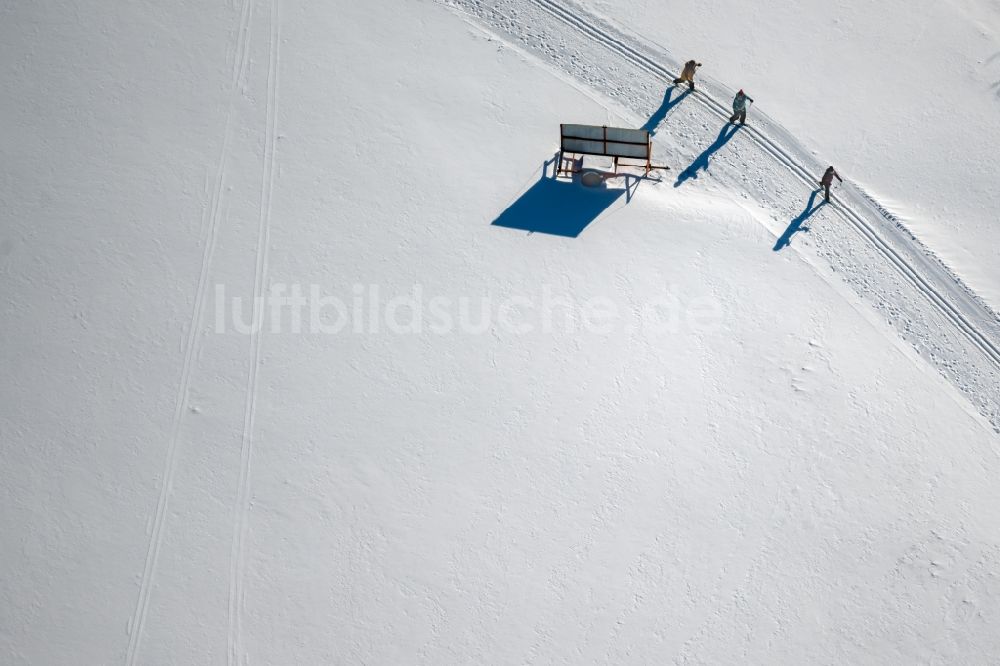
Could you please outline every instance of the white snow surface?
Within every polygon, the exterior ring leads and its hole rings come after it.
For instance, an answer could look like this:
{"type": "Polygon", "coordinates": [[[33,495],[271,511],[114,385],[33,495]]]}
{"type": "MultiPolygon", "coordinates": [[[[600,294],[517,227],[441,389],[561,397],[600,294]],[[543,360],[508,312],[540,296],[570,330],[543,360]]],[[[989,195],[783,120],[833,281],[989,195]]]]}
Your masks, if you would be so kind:
{"type": "Polygon", "coordinates": [[[696,57],[703,65],[700,75],[723,81],[734,89],[742,88],[824,161],[872,193],[997,310],[1000,304],[1000,166],[996,157],[1000,139],[1000,3],[996,0],[947,0],[940,2],[821,0],[734,2],[730,0],[672,3],[649,0],[583,0],[584,4],[665,47],[681,61],[696,57]]]}
{"type": "MultiPolygon", "coordinates": [[[[809,135],[799,106],[771,90],[754,122],[707,155],[722,126],[714,104],[740,84],[722,67],[698,94],[669,107],[656,129],[655,156],[673,170],[597,193],[548,176],[561,121],[637,126],[656,113],[663,96],[662,68],[692,45],[638,27],[652,2],[609,22],[619,5],[497,1],[138,3],[110,7],[90,0],[46,0],[2,9],[3,218],[0,222],[0,455],[0,662],[7,664],[568,663],[996,663],[1000,658],[1000,520],[997,321],[980,294],[1000,284],[988,270],[983,217],[964,216],[952,231],[925,216],[928,232],[883,196],[910,198],[915,181],[897,169],[856,177],[784,244],[778,242],[810,198],[803,174],[825,161],[837,108],[809,135]],[[287,311],[277,326],[241,333],[228,312],[234,298],[247,319],[252,297],[297,285],[346,302],[415,298],[426,311],[433,298],[490,308],[486,325],[452,326],[405,331],[360,317],[337,332],[295,331],[287,311]],[[970,239],[958,282],[937,235],[970,239]],[[588,328],[575,317],[588,303],[618,314],[588,328]],[[546,301],[556,305],[551,327],[542,326],[546,301]]],[[[921,201],[959,201],[962,192],[944,176],[921,201]]],[[[955,145],[978,146],[971,129],[957,128],[955,145]]],[[[399,319],[419,322],[411,302],[399,319]]]]}

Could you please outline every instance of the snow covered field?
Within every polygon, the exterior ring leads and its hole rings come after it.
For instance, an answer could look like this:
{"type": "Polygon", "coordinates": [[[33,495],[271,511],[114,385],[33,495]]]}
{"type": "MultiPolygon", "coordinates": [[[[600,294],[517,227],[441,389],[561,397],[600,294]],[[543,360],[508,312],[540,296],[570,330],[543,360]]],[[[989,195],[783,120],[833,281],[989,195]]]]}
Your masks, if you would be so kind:
{"type": "MultiPolygon", "coordinates": [[[[637,3],[617,27],[601,21],[622,7],[525,1],[291,2],[104,6],[79,0],[7,7],[3,20],[4,217],[0,227],[0,351],[6,371],[0,386],[0,662],[39,664],[76,663],[995,663],[1000,656],[1000,576],[997,319],[979,297],[1000,283],[990,264],[988,218],[963,215],[952,231],[931,214],[903,221],[947,261],[954,248],[936,238],[968,237],[968,262],[941,264],[898,226],[855,183],[841,189],[836,205],[804,214],[810,191],[798,172],[832,160],[884,205],[919,188],[907,172],[869,171],[832,151],[828,129],[805,132],[802,107],[768,89],[753,128],[726,135],[712,105],[744,82],[726,64],[700,94],[663,104],[662,74],[642,59],[671,68],[671,56],[629,31],[647,34],[683,58],[696,46],[644,27],[652,4],[637,3]],[[597,192],[546,177],[561,121],[637,126],[656,118],[656,158],[673,166],[662,178],[597,192]],[[262,326],[244,329],[256,297],[262,326]],[[977,289],[954,282],[951,267],[977,289]]],[[[957,202],[964,196],[949,170],[923,202],[957,202]]],[[[989,205],[988,162],[973,180],[989,205]]],[[[952,145],[980,146],[963,128],[952,145]]]]}
{"type": "Polygon", "coordinates": [[[744,89],[808,147],[872,193],[995,307],[1000,309],[1000,171],[995,154],[1000,142],[1000,3],[995,0],[953,0],[917,3],[900,0],[870,2],[811,0],[744,3],[718,0],[665,4],[649,0],[583,0],[586,5],[666,47],[681,60],[697,56],[704,64],[702,74],[744,89]]]}

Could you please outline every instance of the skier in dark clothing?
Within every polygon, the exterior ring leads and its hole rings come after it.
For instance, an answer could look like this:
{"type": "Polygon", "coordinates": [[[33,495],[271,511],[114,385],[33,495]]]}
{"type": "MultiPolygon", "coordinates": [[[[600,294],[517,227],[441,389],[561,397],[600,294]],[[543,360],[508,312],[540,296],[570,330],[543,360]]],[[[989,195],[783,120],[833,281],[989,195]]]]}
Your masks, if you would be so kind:
{"type": "Polygon", "coordinates": [[[695,90],[694,78],[697,68],[703,64],[690,59],[685,65],[680,77],[674,80],[672,84],[677,85],[687,81],[691,90],[695,90]]]}
{"type": "Polygon", "coordinates": [[[829,166],[825,172],[820,182],[825,191],[825,200],[828,204],[830,200],[830,189],[832,185],[833,179],[835,176],[842,184],[843,180],[835,170],[833,166],[829,166]]]}
{"type": "Polygon", "coordinates": [[[745,125],[746,121],[747,107],[747,102],[753,103],[755,101],[746,95],[742,89],[741,89],[734,98],[732,106],[734,112],[729,121],[729,123],[734,124],[739,119],[741,125],[745,125]]]}

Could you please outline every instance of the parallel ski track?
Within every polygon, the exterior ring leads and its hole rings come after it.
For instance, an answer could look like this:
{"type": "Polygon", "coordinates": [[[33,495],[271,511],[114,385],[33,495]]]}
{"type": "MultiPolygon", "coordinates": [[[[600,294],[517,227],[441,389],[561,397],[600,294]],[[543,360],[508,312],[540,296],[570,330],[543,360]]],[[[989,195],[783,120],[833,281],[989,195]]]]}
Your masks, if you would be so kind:
{"type": "MultiPolygon", "coordinates": [[[[934,307],[960,331],[995,366],[1000,370],[1000,347],[974,325],[965,314],[937,289],[904,257],[887,243],[867,221],[841,198],[835,196],[837,214],[846,221],[892,265],[904,278],[918,289],[934,307]]],[[[664,67],[639,51],[562,7],[552,0],[528,0],[533,4],[567,25],[583,33],[637,66],[668,81],[676,77],[664,67]]],[[[759,147],[784,166],[805,185],[814,189],[818,182],[808,169],[778,144],[755,127],[746,126],[748,137],[759,147]]],[[[730,116],[727,107],[701,90],[693,98],[721,119],[728,120],[730,116]]]]}
{"type": "Polygon", "coordinates": [[[136,661],[145,627],[150,599],[162,541],[171,491],[175,474],[181,427],[199,345],[207,292],[222,213],[227,166],[233,132],[232,122],[235,104],[240,93],[240,82],[245,75],[249,60],[249,38],[252,19],[252,0],[245,0],[241,13],[232,74],[230,96],[223,134],[223,142],[217,166],[210,204],[206,209],[207,233],[185,349],[180,381],[175,398],[175,407],[163,470],[160,491],[152,525],[136,607],[129,626],[129,641],[126,654],[126,664],[130,666],[136,661]]]}
{"type": "Polygon", "coordinates": [[[241,452],[240,478],[234,510],[235,519],[230,566],[230,582],[228,648],[228,663],[232,666],[240,664],[245,652],[243,643],[242,614],[245,598],[245,565],[251,493],[251,471],[258,386],[258,371],[262,357],[262,345],[264,308],[263,299],[268,282],[270,233],[272,201],[275,176],[275,151],[276,147],[280,32],[279,0],[272,0],[271,7],[264,152],[259,204],[258,235],[255,272],[250,366],[248,372],[241,452]]]}

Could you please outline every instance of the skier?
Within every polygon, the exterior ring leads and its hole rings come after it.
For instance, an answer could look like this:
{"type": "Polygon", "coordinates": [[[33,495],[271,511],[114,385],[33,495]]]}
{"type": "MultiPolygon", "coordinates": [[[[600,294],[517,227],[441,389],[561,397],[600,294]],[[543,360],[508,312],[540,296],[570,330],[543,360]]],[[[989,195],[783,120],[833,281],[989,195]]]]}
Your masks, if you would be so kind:
{"type": "Polygon", "coordinates": [[[739,119],[741,125],[745,125],[746,121],[747,107],[747,101],[753,104],[754,100],[746,95],[741,88],[733,100],[732,107],[734,112],[728,123],[735,124],[736,120],[739,119]]]}
{"type": "Polygon", "coordinates": [[[835,170],[833,166],[829,166],[825,172],[820,182],[825,191],[825,202],[830,203],[830,189],[835,176],[842,184],[843,180],[835,170]]]}
{"type": "Polygon", "coordinates": [[[696,69],[702,65],[694,60],[689,60],[685,65],[680,77],[674,80],[672,84],[677,85],[684,82],[688,83],[691,90],[695,90],[694,78],[696,69]]]}

